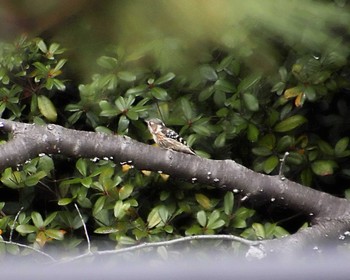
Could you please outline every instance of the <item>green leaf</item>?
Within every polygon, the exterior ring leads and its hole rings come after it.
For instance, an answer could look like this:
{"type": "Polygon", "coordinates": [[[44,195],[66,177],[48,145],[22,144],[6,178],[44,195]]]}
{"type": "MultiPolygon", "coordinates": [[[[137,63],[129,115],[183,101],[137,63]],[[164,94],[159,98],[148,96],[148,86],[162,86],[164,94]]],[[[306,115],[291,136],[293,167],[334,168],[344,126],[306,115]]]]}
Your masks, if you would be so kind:
{"type": "Polygon", "coordinates": [[[158,212],[162,222],[163,222],[164,225],[168,220],[171,215],[169,209],[165,206],[163,205],[158,208],[158,212]]]}
{"type": "Polygon", "coordinates": [[[287,132],[292,130],[300,126],[306,122],[307,120],[306,118],[300,115],[294,115],[276,124],[275,128],[273,129],[277,132],[287,132]]]}
{"type": "Polygon", "coordinates": [[[87,177],[87,161],[84,159],[80,158],[76,163],[76,167],[80,174],[85,177],[86,175],[87,177]]]}
{"type": "Polygon", "coordinates": [[[218,105],[220,107],[224,106],[224,105],[226,101],[226,93],[222,91],[218,90],[217,89],[214,93],[213,99],[216,105],[218,105]]]}
{"type": "Polygon", "coordinates": [[[134,188],[133,189],[133,185],[129,184],[128,184],[124,185],[124,186],[120,188],[119,193],[119,199],[123,200],[129,197],[132,193],[134,188]]]}
{"type": "Polygon", "coordinates": [[[304,155],[301,154],[295,151],[291,151],[287,157],[286,160],[289,164],[298,165],[302,164],[303,162],[304,164],[305,159],[304,155]]]}
{"type": "Polygon", "coordinates": [[[266,147],[255,147],[252,149],[252,153],[255,155],[260,156],[268,156],[272,154],[272,151],[266,147]]]}
{"type": "Polygon", "coordinates": [[[273,155],[266,159],[263,165],[264,172],[268,174],[270,174],[277,166],[279,162],[279,160],[277,156],[273,155]]]}
{"type": "Polygon", "coordinates": [[[25,185],[28,186],[33,186],[37,185],[39,181],[47,175],[46,172],[42,171],[40,171],[36,173],[27,177],[24,181],[25,185]]]}
{"type": "Polygon", "coordinates": [[[201,91],[198,97],[198,101],[201,102],[205,101],[206,100],[215,92],[214,87],[208,87],[201,91]]]}
{"type": "Polygon", "coordinates": [[[284,152],[286,151],[293,145],[294,141],[293,137],[289,136],[290,135],[286,135],[282,137],[278,140],[276,147],[276,150],[279,152],[284,152]]]}
{"type": "Polygon", "coordinates": [[[6,168],[2,175],[1,182],[5,185],[10,188],[19,188],[24,187],[23,181],[22,178],[22,173],[18,171],[12,171],[12,168],[8,167],[10,168],[6,168]]]}
{"type": "Polygon", "coordinates": [[[24,225],[20,225],[16,227],[16,231],[22,234],[27,234],[32,233],[37,231],[37,228],[35,226],[26,224],[24,225]]]}
{"type": "Polygon", "coordinates": [[[166,100],[168,95],[166,90],[162,89],[164,88],[156,87],[155,87],[150,90],[150,91],[153,97],[159,100],[166,100]]]}
{"type": "Polygon", "coordinates": [[[334,173],[334,168],[338,167],[337,166],[336,162],[331,160],[318,160],[314,162],[313,162],[311,166],[312,169],[314,173],[320,176],[324,176],[331,175],[334,173]]]}
{"type": "Polygon", "coordinates": [[[59,199],[58,204],[58,205],[63,206],[70,204],[73,200],[73,198],[61,198],[63,199],[59,199]]]}
{"type": "Polygon", "coordinates": [[[106,234],[115,233],[119,231],[119,230],[113,227],[100,227],[96,229],[95,228],[94,233],[101,234],[106,234]]]}
{"type": "Polygon", "coordinates": [[[317,97],[316,92],[314,88],[310,86],[308,86],[304,88],[304,93],[306,97],[309,101],[315,101],[317,97]]]}
{"type": "Polygon", "coordinates": [[[136,80],[136,75],[130,72],[126,71],[121,71],[117,73],[118,78],[121,80],[128,82],[132,82],[136,80]]]}
{"type": "Polygon", "coordinates": [[[212,208],[212,204],[209,198],[203,194],[199,193],[197,193],[196,195],[195,193],[195,198],[198,203],[205,209],[210,209],[212,208]]]}
{"type": "Polygon", "coordinates": [[[318,140],[317,143],[319,147],[322,152],[323,153],[327,155],[333,156],[334,155],[334,151],[331,145],[327,143],[328,142],[322,140],[318,140]]]}
{"type": "Polygon", "coordinates": [[[152,209],[147,218],[148,226],[149,230],[150,229],[155,227],[162,221],[157,207],[156,207],[152,209]]]}
{"type": "Polygon", "coordinates": [[[54,68],[55,71],[60,70],[64,65],[67,61],[66,59],[61,59],[54,68]]]}
{"type": "Polygon", "coordinates": [[[129,120],[125,115],[122,115],[119,120],[118,125],[118,132],[119,134],[123,134],[127,132],[129,125],[130,121],[129,120]]]}
{"type": "Polygon", "coordinates": [[[238,92],[242,92],[247,90],[254,85],[260,80],[261,76],[257,74],[253,74],[243,79],[238,86],[238,92]]]}
{"type": "Polygon", "coordinates": [[[90,177],[85,177],[87,178],[82,178],[81,180],[81,184],[86,188],[90,188],[90,187],[92,183],[92,178],[90,177]]]}
{"type": "Polygon", "coordinates": [[[233,192],[227,192],[224,197],[224,211],[226,215],[231,215],[232,213],[233,208],[234,204],[234,196],[233,192]]]}
{"type": "Polygon", "coordinates": [[[63,82],[57,79],[52,79],[54,87],[55,86],[59,91],[63,91],[67,88],[66,87],[63,82]]]}
{"type": "Polygon", "coordinates": [[[247,130],[247,139],[252,142],[256,142],[258,140],[259,134],[259,130],[254,124],[250,123],[249,124],[247,130]]]}
{"type": "Polygon", "coordinates": [[[156,85],[161,85],[170,81],[175,78],[175,74],[171,72],[157,79],[154,83],[156,85]]]}
{"type": "Polygon", "coordinates": [[[221,219],[220,218],[220,212],[218,210],[214,210],[209,216],[208,219],[207,228],[210,229],[216,229],[224,225],[226,223],[221,219]]]}
{"type": "Polygon", "coordinates": [[[342,156],[342,155],[348,146],[349,142],[349,137],[346,137],[342,138],[336,143],[334,151],[335,151],[335,155],[338,156],[342,156]]]}
{"type": "Polygon", "coordinates": [[[54,105],[51,101],[50,99],[43,95],[39,95],[38,98],[38,106],[39,110],[44,117],[48,120],[52,122],[55,122],[57,119],[57,113],[56,109],[54,105]]]}
{"type": "Polygon", "coordinates": [[[254,229],[256,236],[260,239],[264,239],[265,237],[265,230],[263,225],[259,223],[253,223],[252,226],[253,230],[254,229]]]}
{"type": "Polygon", "coordinates": [[[211,132],[207,126],[203,125],[193,125],[192,129],[193,129],[194,132],[200,135],[205,136],[210,136],[211,134],[211,132]]]}
{"type": "Polygon", "coordinates": [[[200,68],[200,74],[206,79],[210,81],[216,81],[218,78],[218,76],[215,70],[215,69],[208,65],[205,65],[200,68]]]}
{"type": "Polygon", "coordinates": [[[102,67],[106,69],[111,70],[118,66],[118,60],[112,57],[105,56],[101,56],[101,57],[97,59],[97,64],[102,67]]]}
{"type": "Polygon", "coordinates": [[[118,241],[119,241],[120,244],[125,245],[133,245],[137,243],[136,240],[132,239],[131,237],[125,236],[121,236],[118,241]]]}
{"type": "Polygon", "coordinates": [[[226,141],[226,133],[224,132],[220,134],[219,134],[215,140],[214,142],[214,146],[218,148],[220,148],[224,146],[226,141]]]}
{"type": "Polygon", "coordinates": [[[135,95],[145,92],[148,88],[148,86],[146,85],[140,85],[138,86],[137,86],[133,88],[131,88],[126,91],[126,95],[131,95],[135,94],[135,95]]]}
{"type": "Polygon", "coordinates": [[[206,227],[209,229],[213,229],[211,230],[217,229],[225,225],[225,221],[221,219],[220,219],[218,220],[217,220],[211,223],[208,222],[208,226],[206,227]]]}
{"type": "Polygon", "coordinates": [[[307,168],[303,170],[302,171],[300,176],[302,184],[306,186],[311,186],[312,180],[313,177],[312,172],[310,168],[307,168]]]}
{"type": "Polygon", "coordinates": [[[276,226],[274,232],[275,233],[273,233],[276,238],[281,238],[289,235],[289,232],[283,228],[279,226],[276,226]]]}
{"type": "Polygon", "coordinates": [[[226,93],[230,93],[234,92],[235,88],[233,84],[226,80],[220,79],[216,81],[214,85],[215,89],[219,90],[226,93]]]}
{"type": "Polygon", "coordinates": [[[245,104],[245,105],[249,111],[255,112],[259,110],[259,102],[257,98],[253,95],[249,93],[244,93],[243,96],[243,100],[245,104]]]}
{"type": "Polygon", "coordinates": [[[39,73],[45,76],[47,75],[45,74],[47,74],[49,70],[45,65],[40,62],[34,62],[33,64],[35,67],[36,68],[42,73],[39,73]]]}
{"type": "Polygon", "coordinates": [[[44,227],[45,227],[51,223],[55,218],[57,216],[57,212],[52,212],[44,221],[44,227]]]}
{"type": "Polygon", "coordinates": [[[203,227],[205,227],[207,223],[207,218],[206,214],[204,210],[200,210],[202,211],[197,212],[197,220],[199,224],[203,227]]]}
{"type": "Polygon", "coordinates": [[[31,217],[36,228],[40,228],[39,229],[44,227],[44,222],[40,213],[34,211],[34,212],[31,213],[31,217]]]}
{"type": "Polygon", "coordinates": [[[46,231],[45,229],[45,234],[49,237],[56,240],[63,240],[64,238],[64,231],[59,230],[55,229],[47,229],[46,231]]]}
{"type": "Polygon", "coordinates": [[[192,107],[188,99],[186,98],[181,98],[181,107],[185,117],[186,117],[187,120],[191,120],[193,116],[193,112],[192,107]]]}
{"type": "Polygon", "coordinates": [[[118,200],[115,205],[114,208],[114,216],[118,219],[120,219],[124,217],[125,213],[123,206],[123,202],[122,200],[118,200]]]}
{"type": "Polygon", "coordinates": [[[93,210],[93,216],[95,216],[102,210],[104,206],[106,201],[106,197],[104,196],[102,196],[98,198],[94,205],[93,210]]]}
{"type": "Polygon", "coordinates": [[[44,41],[43,40],[39,40],[37,43],[38,48],[44,53],[48,52],[47,51],[47,47],[44,41]]]}

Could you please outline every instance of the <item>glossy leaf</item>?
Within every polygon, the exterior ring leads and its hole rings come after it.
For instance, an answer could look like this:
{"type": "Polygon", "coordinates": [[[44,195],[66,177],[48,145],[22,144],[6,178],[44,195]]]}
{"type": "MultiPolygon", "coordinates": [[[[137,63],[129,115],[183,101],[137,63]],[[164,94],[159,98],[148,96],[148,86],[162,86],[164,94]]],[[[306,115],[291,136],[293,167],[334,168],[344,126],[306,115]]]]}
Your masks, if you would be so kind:
{"type": "Polygon", "coordinates": [[[118,62],[118,60],[112,57],[105,56],[102,56],[97,60],[97,64],[104,68],[109,70],[113,69],[117,66],[118,62]]]}
{"type": "Polygon", "coordinates": [[[122,200],[118,200],[115,205],[114,208],[114,216],[119,219],[123,218],[125,214],[125,212],[123,208],[123,202],[122,200]]]}
{"type": "Polygon", "coordinates": [[[147,218],[148,226],[150,229],[155,227],[162,221],[157,208],[153,208],[149,214],[147,218]]]}
{"type": "Polygon", "coordinates": [[[243,100],[245,104],[245,105],[249,111],[255,112],[259,110],[259,102],[257,98],[253,95],[249,93],[244,93],[243,96],[243,100]]]}
{"type": "Polygon", "coordinates": [[[207,223],[207,217],[205,211],[201,210],[202,211],[197,212],[197,217],[196,215],[198,223],[203,227],[205,227],[207,223]]]}
{"type": "Polygon", "coordinates": [[[119,79],[120,79],[127,82],[132,82],[136,80],[136,75],[130,72],[126,71],[119,71],[117,75],[119,79]]]}
{"type": "Polygon", "coordinates": [[[132,193],[134,188],[133,187],[131,184],[127,184],[123,186],[119,189],[119,197],[122,201],[123,200],[129,197],[132,193]]]}
{"type": "Polygon", "coordinates": [[[261,78],[262,77],[258,74],[253,74],[243,79],[238,86],[238,91],[241,92],[245,91],[249,89],[257,83],[258,83],[261,78]]]}
{"type": "Polygon", "coordinates": [[[256,236],[260,239],[262,239],[266,237],[265,232],[264,226],[262,224],[258,223],[253,223],[252,228],[254,229],[256,236]]]}
{"type": "Polygon", "coordinates": [[[224,132],[220,134],[216,137],[216,138],[214,142],[214,146],[218,148],[220,148],[224,146],[226,141],[226,133],[224,132]]]}
{"type": "Polygon", "coordinates": [[[157,79],[154,83],[156,85],[161,85],[170,81],[174,79],[176,75],[173,73],[171,72],[157,79]]]}
{"type": "Polygon", "coordinates": [[[63,240],[64,238],[64,234],[65,232],[61,230],[53,229],[47,229],[46,231],[45,229],[45,234],[49,237],[56,240],[63,240]]]}
{"type": "Polygon", "coordinates": [[[287,132],[292,130],[300,126],[306,122],[307,120],[306,118],[300,115],[294,115],[276,124],[275,128],[273,129],[277,132],[287,132]]]}
{"type": "Polygon", "coordinates": [[[234,202],[234,196],[232,192],[227,192],[224,197],[224,211],[226,215],[231,215],[233,210],[234,202]]]}
{"type": "Polygon", "coordinates": [[[325,176],[333,174],[335,169],[337,165],[334,161],[328,160],[319,160],[312,163],[311,167],[314,173],[320,176],[325,176]]]}
{"type": "Polygon", "coordinates": [[[168,96],[168,94],[166,90],[162,88],[158,87],[155,87],[150,90],[150,91],[153,97],[154,97],[159,100],[166,100],[168,96]]]}
{"type": "Polygon", "coordinates": [[[277,156],[273,155],[266,159],[263,165],[264,171],[265,173],[270,174],[277,166],[279,162],[279,160],[277,156]]]}
{"type": "Polygon", "coordinates": [[[38,98],[38,106],[39,110],[44,117],[48,120],[52,122],[56,122],[57,118],[57,113],[56,109],[54,105],[50,99],[43,95],[39,95],[38,98]]]}
{"type": "Polygon", "coordinates": [[[335,155],[341,157],[343,155],[349,144],[349,137],[346,137],[339,139],[335,146],[334,151],[335,151],[335,155]]]}
{"type": "Polygon", "coordinates": [[[197,202],[205,209],[210,209],[212,206],[211,202],[209,198],[203,194],[199,193],[198,192],[195,196],[197,202]]]}
{"type": "Polygon", "coordinates": [[[32,233],[37,231],[37,228],[36,227],[32,225],[24,224],[25,225],[20,225],[16,227],[16,231],[22,234],[27,234],[32,233]]]}
{"type": "Polygon", "coordinates": [[[210,81],[216,81],[218,78],[218,76],[215,70],[215,69],[208,65],[207,65],[200,67],[200,72],[203,77],[204,78],[210,81]]]}
{"type": "Polygon", "coordinates": [[[251,142],[256,142],[258,140],[259,134],[260,133],[259,130],[254,124],[250,123],[248,126],[247,131],[247,139],[251,142]]]}
{"type": "Polygon", "coordinates": [[[84,159],[80,158],[76,163],[76,167],[79,172],[82,176],[87,176],[87,161],[84,159]]]}
{"type": "Polygon", "coordinates": [[[36,212],[32,212],[31,217],[35,226],[35,227],[40,228],[44,227],[44,222],[40,213],[36,212]]]}
{"type": "Polygon", "coordinates": [[[70,204],[73,200],[73,198],[61,198],[60,200],[59,198],[58,205],[63,206],[70,204]]]}

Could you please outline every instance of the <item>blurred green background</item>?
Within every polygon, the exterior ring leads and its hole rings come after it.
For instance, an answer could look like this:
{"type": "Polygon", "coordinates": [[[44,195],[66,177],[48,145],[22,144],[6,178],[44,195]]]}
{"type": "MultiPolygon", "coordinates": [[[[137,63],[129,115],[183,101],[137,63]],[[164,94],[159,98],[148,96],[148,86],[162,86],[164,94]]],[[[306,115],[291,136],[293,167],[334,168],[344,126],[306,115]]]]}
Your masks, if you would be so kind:
{"type": "MultiPolygon", "coordinates": [[[[2,0],[0,7],[0,37],[4,39],[12,39],[22,33],[48,38],[59,43],[69,49],[71,57],[74,61],[75,72],[85,81],[94,70],[96,58],[103,53],[108,45],[117,44],[125,48],[129,54],[136,59],[146,53],[151,54],[163,70],[190,71],[192,66],[205,58],[204,54],[215,48],[234,50],[243,57],[252,68],[267,71],[275,71],[280,62],[280,45],[287,45],[296,49],[312,50],[316,55],[333,44],[342,51],[349,49],[338,38],[349,29],[349,13],[345,0],[331,1],[264,1],[248,0],[188,1],[184,0],[122,1],[109,0],[101,1],[74,0],[76,1],[58,0],[45,1],[41,0],[2,0]]],[[[142,63],[151,63],[148,59],[142,63]]]]}

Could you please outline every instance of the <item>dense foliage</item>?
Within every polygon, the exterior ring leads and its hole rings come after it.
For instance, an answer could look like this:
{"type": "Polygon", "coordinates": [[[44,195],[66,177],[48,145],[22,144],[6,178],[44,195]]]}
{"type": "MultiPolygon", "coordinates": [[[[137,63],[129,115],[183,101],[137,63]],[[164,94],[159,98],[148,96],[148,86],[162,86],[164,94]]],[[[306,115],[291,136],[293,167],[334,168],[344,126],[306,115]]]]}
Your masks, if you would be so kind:
{"type": "MultiPolygon", "coordinates": [[[[349,162],[349,74],[348,53],[335,44],[318,52],[293,50],[281,44],[280,70],[272,73],[255,72],[235,50],[214,49],[204,55],[194,71],[189,74],[179,74],[162,70],[154,64],[150,66],[139,62],[150,58],[148,53],[131,53],[120,47],[113,47],[97,60],[98,69],[89,83],[81,84],[68,75],[69,61],[65,57],[65,50],[55,43],[49,44],[40,39],[21,38],[13,43],[2,43],[0,47],[0,115],[4,118],[39,124],[53,122],[71,128],[127,135],[142,142],[153,143],[143,120],[149,117],[158,117],[181,134],[200,156],[218,159],[232,159],[256,171],[268,174],[278,174],[282,157],[289,151],[283,172],[285,176],[303,184],[343,196],[350,175],[349,162]]],[[[253,239],[280,237],[288,233],[284,228],[296,230],[301,224],[294,225],[292,220],[283,224],[268,215],[259,215],[244,202],[240,193],[218,191],[209,186],[197,184],[195,178],[190,182],[145,170],[136,170],[130,162],[121,162],[113,158],[73,160],[62,156],[43,154],[15,168],[10,167],[2,172],[0,190],[0,238],[7,240],[14,225],[13,240],[25,242],[44,249],[51,244],[63,244],[69,250],[78,246],[84,238],[82,223],[73,203],[78,205],[85,221],[92,241],[104,239],[120,246],[146,241],[166,240],[179,236],[199,234],[229,233],[253,239]]],[[[18,254],[18,248],[0,243],[0,250],[18,254]]],[[[3,140],[7,141],[8,135],[2,135],[3,140]]]]}

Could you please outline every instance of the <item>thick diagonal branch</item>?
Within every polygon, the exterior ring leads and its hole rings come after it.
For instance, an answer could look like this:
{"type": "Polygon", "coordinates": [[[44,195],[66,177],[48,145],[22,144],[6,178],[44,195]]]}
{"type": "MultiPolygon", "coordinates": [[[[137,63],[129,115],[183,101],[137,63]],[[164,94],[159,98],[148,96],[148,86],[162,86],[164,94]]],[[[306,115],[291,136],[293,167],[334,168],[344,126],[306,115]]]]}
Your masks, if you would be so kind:
{"type": "MultiPolygon", "coordinates": [[[[309,188],[288,180],[283,180],[278,176],[269,176],[257,173],[242,166],[231,160],[212,160],[177,152],[162,149],[141,143],[126,136],[109,135],[101,133],[78,131],[51,124],[43,126],[21,123],[0,119],[0,126],[4,132],[13,133],[13,139],[0,146],[0,170],[10,166],[14,166],[36,156],[40,153],[55,154],[62,154],[68,157],[81,158],[99,158],[108,157],[121,164],[127,162],[139,169],[161,171],[172,176],[212,185],[228,191],[238,191],[253,199],[258,199],[266,203],[273,202],[313,216],[313,224],[322,226],[315,231],[315,237],[338,235],[349,228],[350,218],[350,206],[347,200],[335,197],[325,193],[309,188]]],[[[299,234],[289,239],[292,244],[303,244],[302,239],[308,240],[310,236],[310,229],[303,234],[299,234]],[[300,242],[295,242],[296,236],[300,242]]],[[[287,237],[283,244],[289,243],[287,237]]],[[[272,242],[278,244],[277,240],[272,242]]]]}

